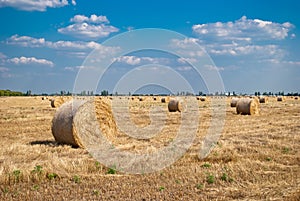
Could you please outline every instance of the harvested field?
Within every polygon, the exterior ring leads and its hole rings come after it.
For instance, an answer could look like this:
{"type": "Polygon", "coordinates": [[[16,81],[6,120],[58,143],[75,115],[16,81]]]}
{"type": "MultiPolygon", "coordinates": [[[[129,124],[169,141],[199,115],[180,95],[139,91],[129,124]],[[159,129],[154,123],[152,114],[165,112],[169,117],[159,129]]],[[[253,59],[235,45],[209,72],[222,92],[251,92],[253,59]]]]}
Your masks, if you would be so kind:
{"type": "MultiPolygon", "coordinates": [[[[268,102],[260,105],[260,114],[255,116],[236,114],[236,109],[230,107],[230,99],[227,97],[225,125],[220,140],[208,157],[202,160],[197,158],[202,140],[206,133],[211,121],[211,98],[209,97],[204,101],[198,101],[200,114],[198,131],[193,144],[183,157],[170,166],[158,172],[146,174],[128,174],[117,171],[112,167],[106,167],[98,162],[84,149],[56,143],[51,132],[51,122],[57,108],[52,108],[48,101],[43,101],[41,97],[0,97],[0,138],[0,200],[171,200],[300,200],[300,100],[288,99],[283,102],[278,102],[276,97],[270,98],[268,102]]],[[[159,106],[165,110],[166,124],[159,134],[149,139],[134,139],[113,127],[114,122],[106,119],[112,115],[101,112],[105,101],[105,107],[109,108],[112,102],[109,98],[104,97],[96,99],[97,119],[102,122],[101,129],[108,140],[116,147],[136,153],[145,152],[152,152],[171,143],[175,136],[180,124],[180,112],[168,112],[168,104],[148,98],[141,101],[125,97],[121,100],[129,100],[130,119],[132,123],[142,127],[151,124],[150,114],[151,106],[159,106]]],[[[154,117],[160,118],[158,113],[153,112],[154,117]]]]}

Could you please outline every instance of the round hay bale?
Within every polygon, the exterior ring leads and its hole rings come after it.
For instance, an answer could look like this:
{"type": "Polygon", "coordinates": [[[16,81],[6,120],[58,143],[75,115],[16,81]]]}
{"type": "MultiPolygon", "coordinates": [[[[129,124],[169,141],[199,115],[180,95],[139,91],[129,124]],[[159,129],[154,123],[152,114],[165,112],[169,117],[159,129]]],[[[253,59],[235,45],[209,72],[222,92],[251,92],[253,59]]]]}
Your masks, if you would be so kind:
{"type": "Polygon", "coordinates": [[[206,97],[200,97],[200,101],[206,101],[206,97]]]}
{"type": "Polygon", "coordinates": [[[200,100],[200,97],[196,97],[197,100],[200,100]]]}
{"type": "Polygon", "coordinates": [[[145,100],[141,97],[139,97],[139,101],[142,101],[145,100]]]}
{"type": "Polygon", "coordinates": [[[58,110],[57,110],[52,121],[52,133],[54,137],[57,142],[71,145],[75,147],[83,147],[83,146],[79,137],[78,136],[73,120],[78,110],[86,101],[82,100],[75,100],[64,103],[58,110]]]}
{"type": "Polygon", "coordinates": [[[156,101],[158,99],[155,97],[153,97],[153,100],[156,101]]]}
{"type": "Polygon", "coordinates": [[[161,102],[164,103],[166,103],[166,98],[161,98],[161,102]]]}
{"type": "Polygon", "coordinates": [[[230,104],[231,107],[236,107],[237,103],[239,99],[239,98],[234,97],[236,98],[232,98],[230,104]]]}
{"type": "Polygon", "coordinates": [[[56,108],[60,107],[64,102],[65,104],[65,102],[70,100],[70,97],[64,97],[66,98],[61,97],[57,97],[57,98],[50,99],[51,105],[52,108],[56,108]]]}
{"type": "Polygon", "coordinates": [[[293,98],[296,100],[298,100],[298,97],[293,98]]]}
{"type": "Polygon", "coordinates": [[[268,101],[268,97],[260,97],[259,99],[259,103],[267,103],[268,101]]]}
{"type": "Polygon", "coordinates": [[[246,98],[242,98],[240,99],[239,99],[236,105],[236,108],[237,114],[250,115],[254,115],[259,113],[259,102],[258,100],[254,98],[255,99],[246,98]]]}
{"type": "Polygon", "coordinates": [[[179,112],[183,111],[183,106],[182,101],[175,99],[170,99],[168,104],[168,108],[169,112],[174,112],[179,111],[179,112]]]}
{"type": "Polygon", "coordinates": [[[284,101],[284,98],[282,96],[278,96],[277,99],[278,102],[280,102],[284,101]]]}

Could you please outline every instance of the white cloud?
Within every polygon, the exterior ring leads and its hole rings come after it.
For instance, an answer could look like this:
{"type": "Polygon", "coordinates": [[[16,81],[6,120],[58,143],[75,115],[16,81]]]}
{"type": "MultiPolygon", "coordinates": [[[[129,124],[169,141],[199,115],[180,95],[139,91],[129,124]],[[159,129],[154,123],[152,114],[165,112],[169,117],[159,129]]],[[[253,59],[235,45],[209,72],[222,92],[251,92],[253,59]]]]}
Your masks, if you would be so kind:
{"type": "Polygon", "coordinates": [[[3,59],[7,58],[7,56],[1,52],[0,53],[0,60],[3,59]]]}
{"type": "Polygon", "coordinates": [[[226,44],[210,44],[212,45],[207,45],[208,52],[215,55],[223,55],[236,56],[251,55],[255,55],[259,57],[274,57],[281,58],[286,54],[284,50],[283,50],[277,45],[271,45],[273,44],[265,45],[246,45],[226,44]]]}
{"type": "Polygon", "coordinates": [[[0,67],[0,73],[4,73],[9,71],[9,69],[5,67],[0,67]]]}
{"type": "Polygon", "coordinates": [[[228,40],[234,40],[238,39],[239,40],[243,39],[249,41],[250,39],[255,41],[270,40],[280,40],[284,39],[288,37],[289,33],[294,26],[294,25],[288,22],[282,23],[271,22],[258,19],[247,19],[245,15],[241,18],[233,22],[226,22],[224,23],[220,22],[204,24],[197,24],[192,26],[193,31],[198,35],[200,39],[228,40]]]}
{"type": "Polygon", "coordinates": [[[215,71],[223,71],[226,69],[223,67],[219,67],[212,65],[205,65],[204,67],[208,69],[208,70],[215,71]]]}
{"type": "Polygon", "coordinates": [[[101,16],[103,15],[98,16],[94,14],[93,14],[89,17],[82,15],[76,15],[72,18],[71,19],[70,21],[76,23],[88,22],[89,23],[109,23],[109,21],[106,16],[101,16]]]}
{"type": "MultiPolygon", "coordinates": [[[[56,8],[63,7],[69,5],[68,0],[1,0],[0,3],[0,7],[11,7],[15,8],[19,10],[30,11],[46,11],[47,8],[56,8]]],[[[72,5],[76,5],[76,1],[74,0],[71,1],[72,5]]]]}
{"type": "Polygon", "coordinates": [[[6,43],[12,45],[18,45],[24,47],[33,47],[37,48],[40,47],[44,47],[62,50],[60,49],[71,50],[83,50],[102,49],[107,49],[112,50],[113,47],[107,47],[93,41],[88,42],[80,41],[57,41],[55,42],[47,41],[43,38],[35,38],[27,36],[22,36],[14,35],[7,39],[6,43]]]}
{"type": "Polygon", "coordinates": [[[89,17],[82,15],[75,15],[70,21],[74,23],[66,27],[58,29],[58,32],[63,34],[70,35],[77,38],[86,39],[97,39],[105,37],[107,37],[112,33],[117,32],[120,30],[119,29],[113,26],[109,25],[109,21],[106,16],[98,16],[94,14],[93,14],[89,17]]]}
{"type": "Polygon", "coordinates": [[[124,56],[120,57],[116,58],[115,57],[114,62],[118,62],[125,63],[131,65],[135,65],[140,64],[141,60],[141,58],[134,56],[124,56]]]}
{"type": "Polygon", "coordinates": [[[190,66],[180,66],[176,68],[178,71],[188,71],[192,70],[192,67],[190,66]]]}
{"type": "Polygon", "coordinates": [[[38,59],[34,57],[24,57],[24,56],[17,58],[17,57],[6,60],[10,63],[12,63],[18,65],[25,64],[23,65],[32,64],[39,64],[48,66],[52,67],[54,66],[53,62],[45,59],[38,59]]]}
{"type": "Polygon", "coordinates": [[[128,56],[120,56],[122,57],[115,58],[114,57],[113,62],[117,62],[124,63],[130,65],[138,65],[155,64],[166,65],[170,64],[171,60],[167,58],[157,57],[146,57],[128,56]]]}

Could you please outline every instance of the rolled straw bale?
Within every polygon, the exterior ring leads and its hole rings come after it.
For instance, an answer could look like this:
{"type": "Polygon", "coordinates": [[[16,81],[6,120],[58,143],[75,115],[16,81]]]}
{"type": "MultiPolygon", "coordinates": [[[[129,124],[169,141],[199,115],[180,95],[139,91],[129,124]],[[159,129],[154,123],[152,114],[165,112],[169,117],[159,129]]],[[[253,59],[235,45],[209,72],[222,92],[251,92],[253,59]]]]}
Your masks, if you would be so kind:
{"type": "Polygon", "coordinates": [[[267,103],[268,101],[268,97],[262,96],[259,98],[259,103],[267,103]]]}
{"type": "Polygon", "coordinates": [[[145,100],[141,97],[139,97],[139,101],[142,101],[145,100]]]}
{"type": "Polygon", "coordinates": [[[196,97],[197,100],[200,100],[200,97],[196,97]]]}
{"type": "Polygon", "coordinates": [[[206,97],[200,97],[200,101],[206,101],[206,97]]]}
{"type": "Polygon", "coordinates": [[[240,99],[239,99],[236,105],[236,108],[237,114],[252,115],[258,114],[259,112],[259,101],[257,99],[253,98],[254,99],[246,98],[242,98],[240,99]]]}
{"type": "Polygon", "coordinates": [[[58,97],[50,99],[52,109],[53,108],[57,108],[59,107],[64,103],[70,100],[72,98],[70,97],[58,97]]]}
{"type": "Polygon", "coordinates": [[[161,102],[164,103],[166,103],[166,98],[161,98],[161,102]]]}
{"type": "Polygon", "coordinates": [[[231,99],[230,106],[232,107],[236,107],[237,103],[239,99],[240,98],[235,97],[231,99]]]}
{"type": "Polygon", "coordinates": [[[78,109],[87,101],[75,99],[77,100],[70,101],[63,104],[56,112],[52,121],[52,133],[56,141],[62,143],[69,144],[76,147],[83,147],[82,143],[79,137],[78,136],[73,120],[78,110],[78,109]]]}
{"type": "Polygon", "coordinates": [[[298,97],[293,98],[296,100],[298,100],[298,97]]]}
{"type": "Polygon", "coordinates": [[[278,96],[277,99],[278,102],[280,102],[284,101],[284,98],[282,96],[278,96]]]}
{"type": "Polygon", "coordinates": [[[183,111],[183,105],[181,100],[174,99],[170,99],[168,104],[168,108],[169,112],[174,112],[179,111],[179,112],[183,111]]]}
{"type": "Polygon", "coordinates": [[[153,97],[153,100],[156,101],[158,99],[155,97],[153,97]]]}

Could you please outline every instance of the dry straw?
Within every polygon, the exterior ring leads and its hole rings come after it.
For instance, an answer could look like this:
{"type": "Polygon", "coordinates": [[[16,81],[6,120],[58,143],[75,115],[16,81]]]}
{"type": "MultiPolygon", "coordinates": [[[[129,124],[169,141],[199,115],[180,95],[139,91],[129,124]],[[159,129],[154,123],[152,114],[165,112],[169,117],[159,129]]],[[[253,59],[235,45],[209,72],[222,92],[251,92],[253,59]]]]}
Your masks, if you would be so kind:
{"type": "Polygon", "coordinates": [[[180,100],[174,99],[170,99],[168,104],[168,108],[169,112],[174,112],[179,111],[179,112],[183,111],[183,102],[180,100]]]}
{"type": "Polygon", "coordinates": [[[237,114],[250,115],[254,115],[259,113],[259,101],[255,98],[252,99],[248,98],[243,98],[239,99],[236,105],[236,108],[237,114]]]}
{"type": "Polygon", "coordinates": [[[50,103],[52,108],[56,108],[60,107],[63,103],[71,99],[70,97],[64,97],[66,98],[61,97],[58,97],[50,99],[50,103]]]}
{"type": "Polygon", "coordinates": [[[259,98],[259,103],[267,103],[268,101],[268,97],[262,96],[260,97],[259,98]]]}
{"type": "Polygon", "coordinates": [[[64,103],[58,110],[57,110],[52,121],[52,133],[54,137],[57,142],[71,145],[75,147],[83,147],[83,146],[79,137],[78,136],[73,120],[78,110],[86,101],[82,100],[75,100],[64,103]]]}
{"type": "Polygon", "coordinates": [[[57,142],[71,145],[75,147],[82,147],[83,149],[85,143],[89,141],[95,134],[89,130],[81,129],[84,128],[89,127],[89,123],[93,123],[94,119],[88,119],[91,118],[87,113],[92,107],[95,111],[95,112],[99,125],[103,127],[105,133],[110,132],[114,133],[117,131],[116,124],[113,117],[109,103],[109,99],[105,100],[96,99],[94,100],[84,100],[74,99],[74,100],[64,103],[57,111],[52,121],[52,133],[54,137],[57,142]]]}
{"type": "Polygon", "coordinates": [[[236,107],[237,103],[239,99],[239,98],[238,98],[235,97],[231,99],[230,106],[232,107],[236,107]]]}
{"type": "Polygon", "coordinates": [[[206,97],[200,97],[200,101],[206,101],[206,97]]]}
{"type": "Polygon", "coordinates": [[[278,96],[277,99],[277,101],[281,102],[285,100],[284,97],[280,96],[278,96]]]}

